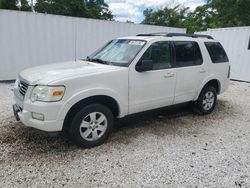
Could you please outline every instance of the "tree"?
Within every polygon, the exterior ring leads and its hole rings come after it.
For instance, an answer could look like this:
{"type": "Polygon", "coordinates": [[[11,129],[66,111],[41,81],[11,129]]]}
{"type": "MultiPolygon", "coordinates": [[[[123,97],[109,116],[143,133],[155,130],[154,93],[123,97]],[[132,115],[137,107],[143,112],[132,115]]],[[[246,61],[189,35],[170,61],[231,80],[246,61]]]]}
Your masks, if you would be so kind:
{"type": "Polygon", "coordinates": [[[179,5],[178,5],[173,8],[169,8],[165,7],[164,9],[159,9],[161,10],[154,11],[151,9],[146,9],[144,12],[145,20],[141,23],[145,24],[156,25],[166,26],[177,27],[184,27],[184,22],[185,16],[187,13],[189,9],[190,8],[184,8],[179,5]]]}
{"type": "Polygon", "coordinates": [[[44,13],[61,15],[79,17],[83,17],[99,19],[112,20],[113,16],[110,11],[109,12],[108,5],[103,1],[105,0],[91,0],[87,1],[79,0],[37,0],[37,2],[35,6],[35,10],[38,12],[44,13]]]}
{"type": "Polygon", "coordinates": [[[1,4],[1,9],[7,9],[14,10],[18,10],[17,4],[17,0],[1,0],[0,6],[1,4]]]}
{"type": "Polygon", "coordinates": [[[196,31],[203,31],[208,29],[206,28],[211,28],[222,27],[222,26],[218,20],[218,15],[216,11],[212,8],[211,4],[205,4],[207,5],[200,6],[196,8],[193,12],[189,12],[186,17],[184,21],[184,25],[187,29],[188,34],[189,33],[192,33],[196,31]]]}
{"type": "Polygon", "coordinates": [[[132,23],[133,25],[134,22],[130,20],[126,20],[126,23],[132,23]]]}
{"type": "Polygon", "coordinates": [[[30,11],[31,9],[31,7],[29,5],[27,0],[21,0],[21,6],[18,6],[18,4],[19,0],[0,0],[0,9],[6,9],[15,10],[30,11]]]}
{"type": "Polygon", "coordinates": [[[197,7],[194,12],[189,13],[185,22],[185,26],[187,27],[189,32],[200,31],[207,30],[207,28],[229,27],[244,26],[249,26],[250,24],[250,1],[248,0],[209,0],[208,3],[202,6],[197,7]]]}
{"type": "Polygon", "coordinates": [[[250,0],[213,0],[210,2],[213,9],[217,11],[218,15],[217,19],[221,24],[224,27],[243,26],[245,26],[250,25],[250,0]]]}
{"type": "Polygon", "coordinates": [[[192,33],[196,31],[200,31],[207,30],[207,28],[229,27],[242,26],[250,26],[250,0],[207,0],[206,4],[198,7],[192,12],[187,8],[183,8],[179,5],[173,8],[168,8],[166,7],[162,9],[154,11],[151,9],[146,9],[144,12],[145,19],[142,23],[148,24],[168,26],[177,27],[183,27],[187,28],[187,31],[192,33]]]}
{"type": "Polygon", "coordinates": [[[31,11],[31,7],[29,5],[27,0],[21,0],[21,5],[20,10],[25,11],[31,11]]]}
{"type": "Polygon", "coordinates": [[[98,19],[111,20],[113,19],[113,16],[111,12],[108,8],[108,4],[105,3],[104,0],[90,0],[86,2],[87,9],[88,15],[89,17],[98,19]]]}
{"type": "Polygon", "coordinates": [[[35,10],[38,12],[43,13],[53,14],[69,16],[75,16],[82,17],[86,16],[86,8],[82,0],[37,0],[37,2],[35,6],[35,10]]]}

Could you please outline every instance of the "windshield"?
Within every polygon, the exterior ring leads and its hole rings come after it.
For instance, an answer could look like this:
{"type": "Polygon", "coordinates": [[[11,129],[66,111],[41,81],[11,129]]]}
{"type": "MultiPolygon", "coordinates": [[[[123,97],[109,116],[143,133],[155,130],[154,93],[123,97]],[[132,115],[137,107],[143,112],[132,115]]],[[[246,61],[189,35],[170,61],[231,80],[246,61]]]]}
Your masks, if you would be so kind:
{"type": "Polygon", "coordinates": [[[87,57],[87,60],[91,61],[105,64],[109,64],[121,66],[128,66],[135,57],[146,43],[146,41],[140,40],[121,39],[117,39],[109,42],[109,43],[99,50],[98,50],[93,54],[91,56],[87,57]]]}

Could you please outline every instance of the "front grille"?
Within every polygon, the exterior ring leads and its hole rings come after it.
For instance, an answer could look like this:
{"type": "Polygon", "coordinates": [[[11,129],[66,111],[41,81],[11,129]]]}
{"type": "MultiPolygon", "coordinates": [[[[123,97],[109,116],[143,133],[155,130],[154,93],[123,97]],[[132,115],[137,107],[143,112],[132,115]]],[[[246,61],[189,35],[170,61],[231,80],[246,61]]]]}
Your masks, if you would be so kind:
{"type": "Polygon", "coordinates": [[[28,84],[22,81],[19,81],[18,85],[18,89],[21,95],[24,96],[25,96],[26,93],[28,88],[28,84]]]}

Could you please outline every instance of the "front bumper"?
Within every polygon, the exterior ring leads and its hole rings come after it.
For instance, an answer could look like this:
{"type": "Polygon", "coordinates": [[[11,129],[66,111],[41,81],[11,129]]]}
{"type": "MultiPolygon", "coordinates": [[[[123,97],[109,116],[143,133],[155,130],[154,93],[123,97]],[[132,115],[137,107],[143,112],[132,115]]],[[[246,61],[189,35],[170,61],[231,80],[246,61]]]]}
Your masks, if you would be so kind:
{"type": "Polygon", "coordinates": [[[49,132],[53,132],[62,131],[64,119],[70,107],[71,106],[64,101],[52,102],[31,102],[30,97],[33,87],[34,86],[29,86],[24,96],[21,95],[18,87],[14,87],[14,99],[15,103],[13,106],[13,112],[17,120],[20,120],[25,126],[30,127],[44,131],[49,132]],[[41,120],[35,119],[34,116],[32,118],[32,113],[42,114],[45,117],[41,120]]]}
{"type": "MultiPolygon", "coordinates": [[[[33,127],[33,128],[48,132],[54,132],[61,131],[63,126],[63,120],[45,120],[43,121],[35,119],[32,116],[32,112],[25,110],[20,110],[20,106],[19,108],[15,103],[13,106],[13,112],[17,120],[20,120],[25,126],[29,127],[33,127]]],[[[45,115],[46,117],[46,114],[45,115]]]]}

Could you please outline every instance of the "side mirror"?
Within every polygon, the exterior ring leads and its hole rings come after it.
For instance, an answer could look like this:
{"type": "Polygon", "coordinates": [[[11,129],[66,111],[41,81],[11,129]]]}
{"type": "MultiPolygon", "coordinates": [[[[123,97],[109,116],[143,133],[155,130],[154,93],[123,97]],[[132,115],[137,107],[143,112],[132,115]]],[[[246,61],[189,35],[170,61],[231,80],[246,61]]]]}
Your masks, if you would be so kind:
{"type": "Polygon", "coordinates": [[[143,72],[152,70],[153,68],[153,61],[151,60],[142,60],[140,64],[139,62],[139,65],[136,66],[136,70],[139,72],[143,72]]]}

